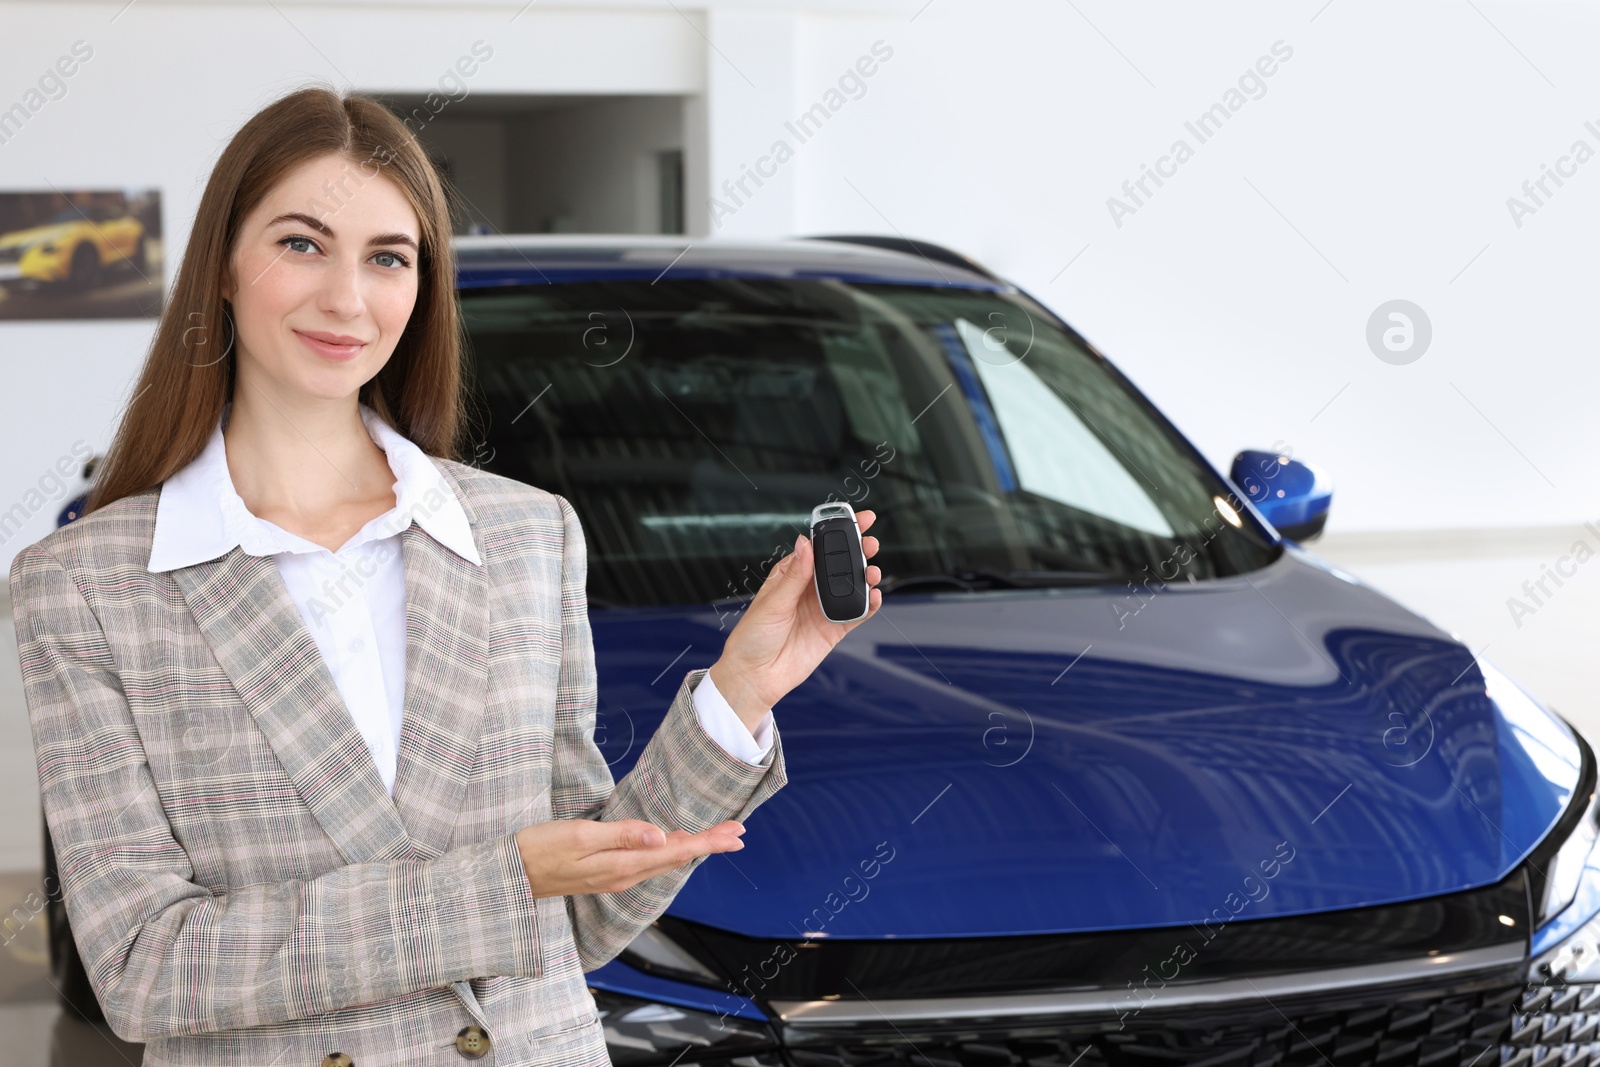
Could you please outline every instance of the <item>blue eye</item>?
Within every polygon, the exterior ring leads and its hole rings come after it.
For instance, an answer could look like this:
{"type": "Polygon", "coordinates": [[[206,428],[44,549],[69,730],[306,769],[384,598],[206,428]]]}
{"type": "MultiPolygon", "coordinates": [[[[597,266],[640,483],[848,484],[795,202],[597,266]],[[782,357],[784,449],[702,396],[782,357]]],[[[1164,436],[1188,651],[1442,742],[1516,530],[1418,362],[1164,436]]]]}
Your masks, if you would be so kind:
{"type": "MultiPolygon", "coordinates": [[[[387,263],[381,264],[395,270],[406,269],[411,265],[409,260],[404,256],[396,252],[384,250],[374,254],[374,258],[382,256],[390,257],[395,261],[391,264],[387,263]]],[[[286,247],[298,244],[310,245],[313,250],[320,248],[315,241],[302,235],[291,235],[281,239],[277,243],[286,247]]],[[[298,252],[302,249],[293,249],[298,252]]]]}

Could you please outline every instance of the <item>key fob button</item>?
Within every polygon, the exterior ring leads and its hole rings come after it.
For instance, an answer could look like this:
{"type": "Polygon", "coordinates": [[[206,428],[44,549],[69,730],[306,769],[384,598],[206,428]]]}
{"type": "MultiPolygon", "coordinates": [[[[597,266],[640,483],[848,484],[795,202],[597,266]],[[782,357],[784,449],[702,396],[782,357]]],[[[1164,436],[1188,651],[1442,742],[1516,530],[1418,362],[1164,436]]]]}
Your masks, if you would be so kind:
{"type": "Polygon", "coordinates": [[[864,617],[869,602],[865,559],[861,544],[861,536],[850,504],[830,501],[812,510],[811,535],[815,561],[813,578],[820,606],[825,617],[836,622],[847,622],[864,617]]]}

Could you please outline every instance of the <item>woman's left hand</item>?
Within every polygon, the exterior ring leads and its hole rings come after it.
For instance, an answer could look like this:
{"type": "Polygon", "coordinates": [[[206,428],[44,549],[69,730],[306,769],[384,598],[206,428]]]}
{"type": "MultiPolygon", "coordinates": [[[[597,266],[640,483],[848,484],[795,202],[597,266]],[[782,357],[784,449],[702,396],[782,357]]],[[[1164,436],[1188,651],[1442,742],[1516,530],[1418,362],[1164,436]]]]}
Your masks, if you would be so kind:
{"type": "MultiPolygon", "coordinates": [[[[764,712],[808,677],[833,647],[849,632],[874,616],[883,595],[876,587],[881,575],[877,565],[867,565],[868,613],[861,619],[847,623],[832,622],[823,614],[813,583],[814,556],[809,536],[799,535],[794,550],[774,565],[727,640],[720,658],[711,668],[714,684],[737,713],[754,716],[764,712]]],[[[878,538],[864,535],[876,520],[873,510],[856,511],[864,556],[870,559],[879,550],[878,538]]]]}

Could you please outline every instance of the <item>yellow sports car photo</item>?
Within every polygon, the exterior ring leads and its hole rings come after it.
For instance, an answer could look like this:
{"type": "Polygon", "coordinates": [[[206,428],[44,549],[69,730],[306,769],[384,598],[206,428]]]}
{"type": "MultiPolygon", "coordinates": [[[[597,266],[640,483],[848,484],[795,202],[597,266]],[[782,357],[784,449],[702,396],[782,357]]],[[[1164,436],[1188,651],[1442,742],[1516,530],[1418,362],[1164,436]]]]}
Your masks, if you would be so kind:
{"type": "Polygon", "coordinates": [[[10,288],[33,288],[49,282],[55,287],[83,291],[95,288],[116,268],[131,266],[143,273],[147,264],[147,241],[144,224],[124,211],[99,206],[68,206],[40,225],[0,234],[0,284],[10,288]]]}

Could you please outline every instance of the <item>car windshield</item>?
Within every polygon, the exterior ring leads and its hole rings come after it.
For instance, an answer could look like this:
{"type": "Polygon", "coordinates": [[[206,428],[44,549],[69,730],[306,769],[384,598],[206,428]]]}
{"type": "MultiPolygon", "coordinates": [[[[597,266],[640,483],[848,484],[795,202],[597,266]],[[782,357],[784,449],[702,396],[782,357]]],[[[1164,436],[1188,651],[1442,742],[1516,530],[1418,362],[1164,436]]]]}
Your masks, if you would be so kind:
{"type": "Polygon", "coordinates": [[[1202,580],[1261,568],[1281,551],[1242,511],[1237,497],[1118,374],[1026,296],[973,289],[818,280],[713,279],[625,280],[464,289],[461,300],[485,429],[473,464],[567,497],[584,523],[590,602],[596,606],[704,604],[754,595],[770,565],[791,549],[816,504],[839,499],[876,513],[883,544],[876,557],[888,593],[1202,580]]]}

